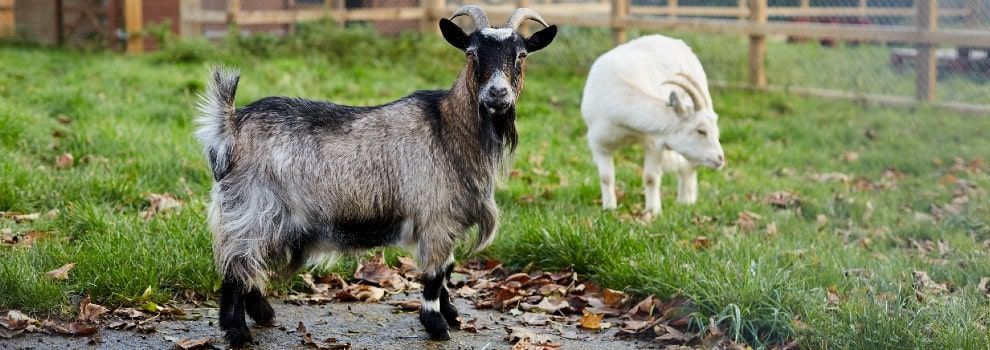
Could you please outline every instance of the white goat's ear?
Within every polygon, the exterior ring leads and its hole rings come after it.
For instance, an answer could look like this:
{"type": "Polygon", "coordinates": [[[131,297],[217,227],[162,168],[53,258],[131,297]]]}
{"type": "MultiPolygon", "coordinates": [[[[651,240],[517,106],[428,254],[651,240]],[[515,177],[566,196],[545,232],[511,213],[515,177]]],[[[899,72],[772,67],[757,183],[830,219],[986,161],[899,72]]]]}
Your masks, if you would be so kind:
{"type": "Polygon", "coordinates": [[[685,109],[675,91],[671,91],[667,105],[669,107],[673,108],[675,112],[678,116],[685,117],[685,109]]]}

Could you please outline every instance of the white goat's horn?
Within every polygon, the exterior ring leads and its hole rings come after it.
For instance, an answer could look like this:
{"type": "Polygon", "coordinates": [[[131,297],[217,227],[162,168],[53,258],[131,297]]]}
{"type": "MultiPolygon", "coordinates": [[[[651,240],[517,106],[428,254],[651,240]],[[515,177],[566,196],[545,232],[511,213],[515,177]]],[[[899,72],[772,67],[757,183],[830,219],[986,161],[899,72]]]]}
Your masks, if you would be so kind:
{"type": "Polygon", "coordinates": [[[478,30],[490,27],[487,15],[485,13],[480,7],[472,5],[465,5],[460,8],[454,12],[450,19],[452,20],[457,17],[464,15],[471,17],[475,23],[476,29],[478,30]]]}
{"type": "Polygon", "coordinates": [[[693,86],[699,95],[702,99],[706,108],[711,107],[709,106],[710,98],[706,92],[706,90],[702,88],[700,84],[691,76],[682,72],[676,74],[680,76],[693,86]]]}
{"type": "Polygon", "coordinates": [[[549,25],[538,13],[531,9],[527,8],[516,8],[510,15],[506,23],[506,27],[516,31],[522,22],[530,19],[535,21],[541,24],[545,27],[549,27],[549,25]]]}
{"type": "Polygon", "coordinates": [[[672,79],[663,82],[661,85],[665,84],[669,84],[681,87],[683,89],[687,92],[693,103],[696,110],[701,110],[705,108],[705,103],[703,98],[691,83],[687,83],[672,79]]]}

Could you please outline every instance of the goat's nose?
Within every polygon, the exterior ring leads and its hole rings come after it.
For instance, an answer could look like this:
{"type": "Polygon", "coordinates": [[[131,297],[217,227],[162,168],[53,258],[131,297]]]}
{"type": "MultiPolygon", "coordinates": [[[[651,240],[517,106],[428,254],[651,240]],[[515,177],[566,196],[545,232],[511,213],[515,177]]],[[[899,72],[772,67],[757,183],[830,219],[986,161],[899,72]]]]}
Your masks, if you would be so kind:
{"type": "Polygon", "coordinates": [[[508,88],[504,87],[492,87],[489,89],[489,93],[492,97],[497,98],[502,98],[506,96],[508,92],[508,88]]]}

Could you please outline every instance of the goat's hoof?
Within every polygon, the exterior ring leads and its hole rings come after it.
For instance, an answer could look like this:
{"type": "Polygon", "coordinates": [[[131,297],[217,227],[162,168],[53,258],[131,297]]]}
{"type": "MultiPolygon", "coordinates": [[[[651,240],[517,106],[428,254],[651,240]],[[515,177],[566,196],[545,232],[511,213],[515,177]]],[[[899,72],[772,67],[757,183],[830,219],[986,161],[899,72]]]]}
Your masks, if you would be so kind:
{"type": "Polygon", "coordinates": [[[267,303],[261,304],[256,304],[251,307],[247,307],[246,310],[247,314],[254,320],[257,325],[268,326],[274,325],[275,315],[274,310],[271,305],[267,303]]]}
{"type": "Polygon", "coordinates": [[[455,306],[449,302],[441,305],[441,313],[448,324],[449,328],[459,329],[460,326],[459,313],[455,306]]]}
{"type": "Polygon", "coordinates": [[[439,312],[435,311],[424,311],[420,313],[420,320],[432,340],[450,340],[449,331],[449,326],[443,315],[439,312]]]}
{"type": "Polygon", "coordinates": [[[225,337],[229,344],[231,349],[237,349],[244,348],[249,345],[253,343],[253,339],[249,329],[245,328],[241,329],[234,329],[226,330],[225,337]]]}

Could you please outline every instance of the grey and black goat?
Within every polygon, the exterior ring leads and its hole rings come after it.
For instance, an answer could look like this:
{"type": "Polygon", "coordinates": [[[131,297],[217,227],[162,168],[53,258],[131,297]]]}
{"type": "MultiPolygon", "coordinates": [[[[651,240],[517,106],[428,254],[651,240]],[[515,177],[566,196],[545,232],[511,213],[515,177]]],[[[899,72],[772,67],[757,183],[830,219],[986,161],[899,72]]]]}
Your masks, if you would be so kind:
{"type": "Polygon", "coordinates": [[[292,272],[328,254],[359,251],[393,244],[413,248],[425,277],[420,320],[432,339],[449,339],[448,327],[459,325],[446,285],[454,263],[452,252],[456,240],[475,225],[479,229],[475,250],[484,249],[495,237],[499,215],[494,198],[495,184],[517,143],[515,103],[522,88],[526,55],[546,47],[556,36],[557,28],[546,23],[533,9],[520,8],[512,12],[504,28],[490,28],[486,14],[476,6],[463,6],[450,17],[469,16],[478,30],[468,34],[449,19],[440,19],[439,26],[446,41],[466,54],[466,64],[450,90],[419,91],[382,106],[356,107],[285,97],[266,97],[241,108],[235,108],[234,99],[239,73],[214,69],[201,105],[196,136],[203,146],[215,180],[208,215],[212,232],[215,262],[222,277],[219,324],[232,347],[241,347],[253,341],[244,313],[260,324],[272,324],[275,314],[263,293],[270,271],[292,272]],[[526,38],[516,29],[528,19],[547,27],[526,38]]]}

